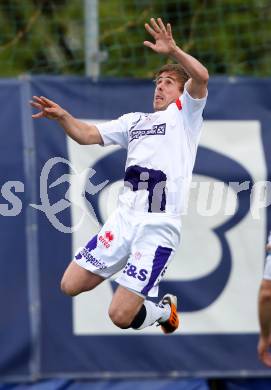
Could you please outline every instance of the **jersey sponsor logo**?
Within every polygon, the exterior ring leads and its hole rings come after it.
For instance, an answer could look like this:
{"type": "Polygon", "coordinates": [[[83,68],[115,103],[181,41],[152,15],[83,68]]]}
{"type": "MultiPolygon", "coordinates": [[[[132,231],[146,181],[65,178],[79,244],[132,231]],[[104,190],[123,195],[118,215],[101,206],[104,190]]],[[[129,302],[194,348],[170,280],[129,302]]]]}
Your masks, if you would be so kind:
{"type": "Polygon", "coordinates": [[[128,262],[125,267],[123,271],[124,274],[128,274],[126,275],[132,277],[141,281],[145,281],[147,277],[148,273],[149,272],[145,269],[139,269],[134,265],[133,265],[129,262],[128,262]]]}
{"type": "Polygon", "coordinates": [[[135,139],[139,139],[141,137],[151,135],[165,135],[166,129],[166,123],[162,123],[164,124],[153,125],[151,129],[147,129],[133,130],[130,131],[130,142],[135,139]]]}
{"type": "Polygon", "coordinates": [[[105,233],[105,237],[109,242],[113,241],[114,237],[113,233],[110,231],[106,231],[105,233]]]}
{"type": "Polygon", "coordinates": [[[101,243],[107,248],[111,247],[110,246],[110,243],[114,240],[114,236],[112,232],[110,231],[106,231],[102,237],[102,235],[98,238],[101,243]]]}
{"type": "Polygon", "coordinates": [[[100,269],[106,269],[107,267],[105,263],[97,259],[93,256],[89,250],[89,249],[84,247],[75,257],[77,261],[83,258],[86,259],[86,263],[90,263],[96,267],[100,269]]]}

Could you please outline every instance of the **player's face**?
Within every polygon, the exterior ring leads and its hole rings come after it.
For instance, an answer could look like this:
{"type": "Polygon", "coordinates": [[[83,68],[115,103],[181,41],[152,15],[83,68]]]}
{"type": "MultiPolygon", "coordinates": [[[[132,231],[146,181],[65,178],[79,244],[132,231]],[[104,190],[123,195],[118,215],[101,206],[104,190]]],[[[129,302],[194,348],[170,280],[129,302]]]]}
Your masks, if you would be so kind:
{"type": "Polygon", "coordinates": [[[180,88],[180,84],[173,72],[162,72],[156,80],[156,86],[154,95],[153,106],[155,111],[165,110],[168,106],[170,104],[176,100],[181,95],[180,88]]]}

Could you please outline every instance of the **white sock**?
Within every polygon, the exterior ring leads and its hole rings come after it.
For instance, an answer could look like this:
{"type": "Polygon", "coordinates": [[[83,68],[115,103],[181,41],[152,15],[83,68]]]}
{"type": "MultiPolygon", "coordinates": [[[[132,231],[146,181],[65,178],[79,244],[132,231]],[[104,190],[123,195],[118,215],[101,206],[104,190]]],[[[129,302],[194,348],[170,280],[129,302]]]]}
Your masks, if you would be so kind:
{"type": "Polygon", "coordinates": [[[151,301],[145,300],[144,305],[146,309],[146,317],[144,321],[140,327],[138,328],[139,330],[152,325],[158,320],[162,322],[166,321],[170,316],[171,312],[171,308],[168,304],[164,307],[160,307],[151,301]]]}

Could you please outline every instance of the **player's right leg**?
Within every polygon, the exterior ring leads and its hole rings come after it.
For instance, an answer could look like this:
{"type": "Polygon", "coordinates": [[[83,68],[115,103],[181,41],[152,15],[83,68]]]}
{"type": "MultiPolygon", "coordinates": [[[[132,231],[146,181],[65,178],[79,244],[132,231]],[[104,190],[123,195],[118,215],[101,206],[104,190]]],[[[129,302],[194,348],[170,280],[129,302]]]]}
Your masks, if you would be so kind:
{"type": "Polygon", "coordinates": [[[83,292],[91,290],[105,280],[99,275],[97,275],[90,271],[85,269],[78,265],[73,261],[72,261],[67,268],[62,278],[61,283],[61,291],[70,296],[75,296],[83,292]]]}
{"type": "Polygon", "coordinates": [[[165,217],[158,215],[145,216],[131,214],[131,217],[127,216],[128,221],[132,223],[137,223],[138,228],[135,232],[132,242],[130,255],[126,265],[115,281],[120,285],[113,298],[110,308],[110,317],[114,323],[126,326],[130,322],[130,327],[137,329],[143,329],[156,323],[161,326],[164,333],[171,333],[177,330],[179,324],[179,320],[177,310],[177,297],[171,294],[166,294],[157,305],[147,297],[154,297],[158,295],[158,286],[164,275],[179,243],[180,235],[179,218],[165,217]],[[138,302],[132,297],[131,292],[139,294],[141,298],[138,302]],[[142,300],[143,297],[147,299],[142,300]]]}
{"type": "Polygon", "coordinates": [[[177,311],[177,298],[174,296],[169,294],[165,295],[158,305],[147,299],[141,294],[136,291],[130,290],[120,285],[116,290],[109,308],[109,315],[113,323],[117,326],[123,329],[132,328],[138,330],[143,329],[154,324],[160,325],[164,333],[172,333],[179,327],[179,321],[177,311]]]}

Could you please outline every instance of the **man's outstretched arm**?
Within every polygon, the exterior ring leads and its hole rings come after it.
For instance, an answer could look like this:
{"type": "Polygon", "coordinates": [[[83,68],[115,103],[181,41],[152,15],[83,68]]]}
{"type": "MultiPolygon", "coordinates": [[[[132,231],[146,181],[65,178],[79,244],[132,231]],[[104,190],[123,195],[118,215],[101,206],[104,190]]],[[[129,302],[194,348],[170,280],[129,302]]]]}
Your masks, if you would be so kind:
{"type": "Polygon", "coordinates": [[[168,22],[166,27],[160,17],[156,20],[151,17],[150,24],[146,23],[145,27],[148,33],[155,39],[155,43],[144,41],[145,46],[149,47],[157,53],[166,55],[172,58],[179,63],[190,77],[187,88],[190,95],[194,98],[201,98],[206,96],[208,80],[209,78],[208,71],[197,59],[186,53],[179,47],[177,45],[172,35],[171,25],[168,22]]]}
{"type": "Polygon", "coordinates": [[[260,335],[258,345],[258,355],[261,361],[269,367],[271,367],[271,309],[271,279],[270,281],[271,273],[271,231],[268,238],[268,242],[266,246],[266,258],[264,270],[264,275],[260,287],[259,291],[258,304],[258,309],[260,328],[260,335]]]}
{"type": "Polygon", "coordinates": [[[271,355],[270,351],[271,343],[271,281],[263,279],[261,283],[259,294],[259,301],[258,305],[259,313],[260,331],[260,335],[258,345],[258,354],[261,361],[268,366],[271,367],[271,355]]]}
{"type": "Polygon", "coordinates": [[[33,100],[30,102],[31,106],[39,110],[39,112],[31,116],[35,119],[44,117],[46,118],[56,120],[59,124],[71,138],[77,142],[82,145],[99,144],[103,144],[102,138],[96,126],[95,125],[87,124],[75,118],[69,113],[60,106],[47,98],[40,96],[41,97],[33,96],[33,100]]]}

